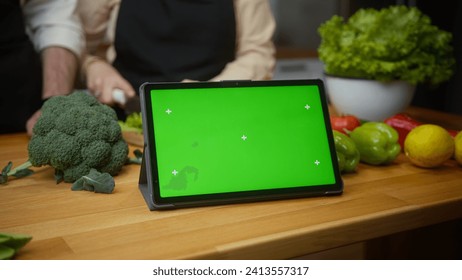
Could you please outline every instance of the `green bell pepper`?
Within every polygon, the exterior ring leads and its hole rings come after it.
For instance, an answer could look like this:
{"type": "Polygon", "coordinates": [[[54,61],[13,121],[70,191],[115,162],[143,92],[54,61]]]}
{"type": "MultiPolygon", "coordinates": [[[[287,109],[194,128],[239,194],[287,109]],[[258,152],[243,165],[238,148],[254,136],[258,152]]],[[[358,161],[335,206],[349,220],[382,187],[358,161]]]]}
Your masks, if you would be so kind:
{"type": "Polygon", "coordinates": [[[367,122],[353,130],[350,134],[351,139],[355,142],[360,154],[360,161],[373,165],[383,165],[391,163],[397,158],[401,151],[401,148],[398,142],[399,135],[395,129],[385,123],[379,122],[367,122]]]}
{"type": "Polygon", "coordinates": [[[339,167],[340,172],[353,172],[355,171],[360,159],[360,155],[358,150],[354,142],[346,135],[338,131],[333,130],[333,134],[334,138],[335,146],[339,167]]]}

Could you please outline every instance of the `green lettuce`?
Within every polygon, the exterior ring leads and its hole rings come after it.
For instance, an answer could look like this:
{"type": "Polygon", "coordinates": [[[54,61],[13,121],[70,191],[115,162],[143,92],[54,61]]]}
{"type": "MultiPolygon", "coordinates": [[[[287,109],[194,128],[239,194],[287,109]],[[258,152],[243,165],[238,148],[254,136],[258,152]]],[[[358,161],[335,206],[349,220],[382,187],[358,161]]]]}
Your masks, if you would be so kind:
{"type": "Polygon", "coordinates": [[[386,81],[395,80],[403,80],[414,84],[425,82],[437,84],[447,80],[452,76],[455,64],[452,44],[452,34],[442,30],[432,24],[430,18],[415,7],[397,6],[391,6],[382,10],[369,9],[360,9],[345,22],[342,17],[335,15],[319,27],[318,31],[321,37],[321,43],[318,49],[319,59],[324,63],[325,73],[330,75],[386,81]]]}

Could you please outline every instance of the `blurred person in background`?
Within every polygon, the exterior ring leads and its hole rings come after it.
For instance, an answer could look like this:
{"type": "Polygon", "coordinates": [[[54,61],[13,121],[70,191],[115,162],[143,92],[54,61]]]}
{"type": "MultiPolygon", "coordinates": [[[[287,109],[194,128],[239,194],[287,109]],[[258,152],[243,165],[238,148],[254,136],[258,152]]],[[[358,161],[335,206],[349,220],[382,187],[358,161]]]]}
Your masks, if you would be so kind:
{"type": "Polygon", "coordinates": [[[26,131],[30,134],[40,114],[40,108],[44,101],[52,96],[67,94],[73,90],[79,63],[79,58],[84,50],[84,38],[79,19],[76,13],[77,0],[1,0],[0,5],[0,63],[0,133],[8,133],[26,131]]]}
{"type": "Polygon", "coordinates": [[[275,49],[272,39],[275,28],[275,23],[268,0],[206,0],[196,1],[174,0],[146,0],[132,1],[110,0],[95,1],[91,0],[80,0],[78,8],[86,36],[87,54],[82,61],[82,76],[88,88],[104,103],[114,104],[112,93],[114,89],[120,89],[125,92],[126,97],[133,97],[142,83],[147,82],[214,81],[234,79],[251,79],[258,80],[271,78],[275,63],[275,49]]]}

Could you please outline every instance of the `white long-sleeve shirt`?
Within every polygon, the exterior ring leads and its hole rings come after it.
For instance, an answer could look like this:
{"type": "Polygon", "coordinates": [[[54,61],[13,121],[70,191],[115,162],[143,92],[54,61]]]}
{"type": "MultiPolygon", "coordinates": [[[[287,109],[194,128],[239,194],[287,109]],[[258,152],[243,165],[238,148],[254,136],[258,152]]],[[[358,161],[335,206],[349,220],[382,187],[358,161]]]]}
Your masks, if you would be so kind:
{"type": "Polygon", "coordinates": [[[21,0],[25,21],[27,31],[36,50],[40,52],[49,47],[56,46],[65,48],[73,52],[79,59],[83,54],[85,47],[85,40],[80,20],[76,11],[77,4],[78,0],[21,0]]]}

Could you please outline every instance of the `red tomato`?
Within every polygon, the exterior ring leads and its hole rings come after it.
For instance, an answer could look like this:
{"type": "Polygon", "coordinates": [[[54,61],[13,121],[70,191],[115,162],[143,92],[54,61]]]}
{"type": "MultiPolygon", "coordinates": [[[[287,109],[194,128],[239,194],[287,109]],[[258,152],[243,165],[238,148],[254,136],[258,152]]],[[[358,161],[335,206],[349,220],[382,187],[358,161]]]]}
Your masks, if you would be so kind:
{"type": "Polygon", "coordinates": [[[338,131],[347,135],[357,127],[361,124],[358,118],[352,115],[347,115],[345,116],[331,116],[330,119],[332,127],[332,129],[338,131]]]}

